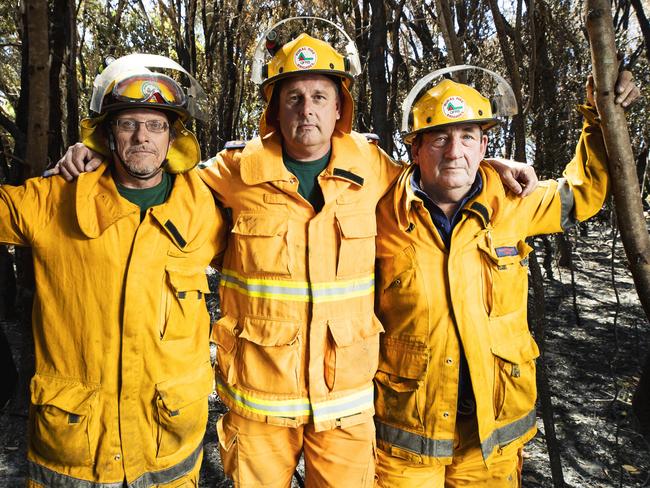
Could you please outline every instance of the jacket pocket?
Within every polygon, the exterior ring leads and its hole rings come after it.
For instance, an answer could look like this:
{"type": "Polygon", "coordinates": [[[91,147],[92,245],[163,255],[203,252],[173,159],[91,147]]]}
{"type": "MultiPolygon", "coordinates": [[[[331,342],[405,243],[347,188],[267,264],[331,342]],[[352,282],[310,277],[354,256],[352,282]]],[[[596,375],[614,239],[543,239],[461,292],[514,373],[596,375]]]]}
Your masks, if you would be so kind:
{"type": "Polygon", "coordinates": [[[239,373],[238,378],[241,385],[247,388],[267,393],[282,394],[299,394],[301,383],[298,379],[302,377],[300,367],[301,346],[300,325],[295,322],[246,317],[243,322],[238,344],[238,363],[239,373]]]}
{"type": "Polygon", "coordinates": [[[348,215],[336,215],[340,240],[337,267],[337,278],[371,275],[374,271],[375,249],[375,239],[377,232],[375,213],[370,214],[348,215]]]}
{"type": "Polygon", "coordinates": [[[161,309],[163,311],[161,320],[160,333],[161,340],[167,341],[186,338],[192,336],[198,328],[205,326],[204,331],[208,332],[209,322],[209,317],[205,300],[205,295],[210,293],[205,270],[180,269],[165,269],[165,282],[163,286],[163,303],[161,309]]]}
{"type": "Polygon", "coordinates": [[[247,275],[269,275],[290,276],[288,241],[288,217],[284,215],[265,214],[259,215],[241,213],[233,226],[232,233],[235,234],[236,248],[239,255],[243,273],[247,275]]]}
{"type": "Polygon", "coordinates": [[[98,386],[90,386],[74,381],[36,374],[30,382],[31,402],[33,406],[32,432],[30,438],[31,449],[46,460],[65,466],[93,466],[94,456],[98,435],[93,418],[98,397],[98,386]]]}
{"type": "Polygon", "coordinates": [[[494,359],[494,411],[496,420],[513,421],[527,414],[535,408],[536,396],[536,373],[535,360],[539,355],[539,349],[529,332],[526,331],[516,336],[511,336],[504,334],[495,341],[496,335],[493,334],[491,349],[494,359]]]}
{"type": "Polygon", "coordinates": [[[213,390],[214,379],[209,362],[205,362],[196,370],[186,375],[156,384],[157,430],[157,457],[161,458],[172,455],[189,445],[196,446],[201,440],[205,431],[208,413],[208,397],[213,390]]]}
{"type": "Polygon", "coordinates": [[[482,251],[483,275],[483,291],[485,308],[490,317],[499,317],[526,308],[528,288],[528,255],[533,249],[524,241],[520,239],[516,244],[495,246],[479,243],[478,247],[482,251]]]}
{"type": "Polygon", "coordinates": [[[216,367],[222,379],[226,380],[227,384],[234,385],[237,383],[236,376],[236,370],[234,363],[236,353],[237,333],[237,319],[231,316],[225,315],[216,322],[213,327],[210,341],[217,344],[217,360],[216,367]]]}
{"type": "Polygon", "coordinates": [[[325,357],[324,371],[325,381],[330,391],[335,390],[339,391],[363,386],[372,380],[377,368],[379,353],[379,334],[384,330],[378,319],[373,315],[363,317],[334,319],[328,321],[329,337],[325,357]]]}
{"type": "Polygon", "coordinates": [[[375,379],[376,395],[375,404],[376,416],[379,420],[394,425],[407,427],[419,431],[424,431],[424,411],[426,399],[425,381],[429,357],[427,346],[422,342],[392,338],[384,338],[382,344],[379,365],[375,379]]]}

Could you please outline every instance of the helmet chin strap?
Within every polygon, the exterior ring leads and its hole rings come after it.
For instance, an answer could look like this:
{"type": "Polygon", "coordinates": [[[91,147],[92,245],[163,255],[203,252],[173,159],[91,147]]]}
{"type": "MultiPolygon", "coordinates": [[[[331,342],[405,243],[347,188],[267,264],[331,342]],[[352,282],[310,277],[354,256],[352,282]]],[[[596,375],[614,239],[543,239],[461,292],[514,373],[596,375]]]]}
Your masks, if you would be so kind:
{"type": "Polygon", "coordinates": [[[162,163],[157,169],[150,173],[145,175],[138,174],[131,171],[119,154],[116,149],[116,147],[113,134],[109,134],[109,148],[113,155],[113,159],[118,162],[124,171],[132,177],[143,181],[147,181],[156,176],[161,172],[167,163],[167,158],[162,163]]]}

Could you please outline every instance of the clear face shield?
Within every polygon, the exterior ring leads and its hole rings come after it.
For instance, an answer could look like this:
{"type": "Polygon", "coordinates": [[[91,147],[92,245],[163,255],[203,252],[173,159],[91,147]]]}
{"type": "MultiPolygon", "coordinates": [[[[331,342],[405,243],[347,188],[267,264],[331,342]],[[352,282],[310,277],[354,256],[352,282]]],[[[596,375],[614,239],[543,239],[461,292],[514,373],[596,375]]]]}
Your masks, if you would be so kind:
{"type": "MultiPolygon", "coordinates": [[[[109,87],[117,79],[122,78],[130,73],[145,73],[150,69],[156,69],[168,71],[172,74],[177,74],[184,80],[178,84],[187,86],[187,94],[174,93],[170,83],[170,94],[165,93],[165,98],[170,98],[170,106],[179,106],[184,105],[191,117],[203,120],[207,119],[206,105],[207,101],[207,96],[197,80],[175,61],[163,56],[148,54],[132,54],[120,58],[110,63],[95,79],[93,85],[93,91],[90,104],[90,110],[98,114],[102,112],[102,103],[109,87]]],[[[158,82],[163,79],[152,72],[150,76],[158,82]]],[[[123,88],[118,84],[114,88],[119,90],[123,88]]],[[[121,92],[117,96],[125,96],[121,92]]]]}
{"type": "Polygon", "coordinates": [[[324,23],[334,27],[337,31],[341,33],[346,41],[343,50],[349,62],[349,73],[353,78],[361,73],[361,64],[358,51],[355,43],[342,28],[342,27],[326,19],[312,16],[299,16],[297,17],[292,17],[279,21],[262,34],[258,41],[254,54],[252,64],[252,73],[251,78],[254,83],[258,85],[262,84],[264,81],[263,69],[267,62],[267,56],[270,56],[269,47],[278,40],[278,29],[286,23],[299,21],[303,23],[307,21],[312,20],[324,23]]]}
{"type": "Polygon", "coordinates": [[[491,100],[493,117],[508,117],[518,114],[516,98],[512,89],[509,84],[502,76],[488,69],[470,65],[458,65],[437,70],[425,76],[418,81],[408,94],[402,105],[402,118],[401,131],[404,135],[410,133],[412,129],[410,125],[410,116],[414,102],[420,97],[422,91],[435,80],[436,84],[446,74],[465,71],[481,74],[489,86],[487,90],[484,89],[480,91],[491,100]]]}

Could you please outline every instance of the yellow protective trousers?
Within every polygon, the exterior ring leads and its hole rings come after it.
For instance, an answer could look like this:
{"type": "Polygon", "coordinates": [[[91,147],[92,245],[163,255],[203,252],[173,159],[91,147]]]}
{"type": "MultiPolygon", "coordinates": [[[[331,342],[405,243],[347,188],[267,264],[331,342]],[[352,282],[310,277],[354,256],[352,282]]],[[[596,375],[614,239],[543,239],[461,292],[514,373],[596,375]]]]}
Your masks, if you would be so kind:
{"type": "Polygon", "coordinates": [[[438,460],[429,457],[430,462],[423,464],[392,456],[378,448],[377,478],[378,478],[377,488],[456,488],[462,487],[485,488],[521,488],[522,441],[515,441],[499,450],[494,456],[489,470],[484,461],[478,435],[476,415],[467,417],[459,417],[456,426],[451,464],[444,464],[438,460]]]}
{"type": "Polygon", "coordinates": [[[305,462],[305,486],[313,488],[343,487],[350,488],[370,488],[374,485],[375,457],[375,431],[372,418],[363,423],[316,432],[313,422],[294,427],[279,426],[248,419],[230,411],[219,420],[217,426],[222,464],[225,472],[234,482],[236,488],[289,488],[302,451],[305,462]]]}

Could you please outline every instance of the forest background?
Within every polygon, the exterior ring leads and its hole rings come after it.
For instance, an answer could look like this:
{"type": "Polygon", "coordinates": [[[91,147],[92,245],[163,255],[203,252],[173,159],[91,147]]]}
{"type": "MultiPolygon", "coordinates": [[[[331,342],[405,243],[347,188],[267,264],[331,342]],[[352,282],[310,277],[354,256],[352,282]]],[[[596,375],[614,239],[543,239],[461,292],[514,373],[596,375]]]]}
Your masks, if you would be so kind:
{"type": "MultiPolygon", "coordinates": [[[[520,113],[491,134],[489,153],[532,163],[541,178],[557,176],[573,153],[582,122],[574,106],[584,100],[584,83],[592,67],[580,0],[345,0],[333,1],[157,0],[0,0],[0,183],[20,184],[27,177],[40,175],[46,166],[57,161],[67,146],[79,140],[78,120],[87,115],[93,80],[108,59],[135,52],[161,54],[175,59],[201,83],[208,96],[206,121],[194,124],[205,159],[219,152],[227,141],[254,137],[263,106],[258,87],[250,81],[253,52],[260,35],[277,20],[296,15],[318,15],[339,24],[358,45],[363,71],[354,84],[356,131],[377,133],[382,147],[397,159],[408,160],[407,148],[400,142],[401,103],[412,86],[425,74],[447,65],[470,64],[491,69],[503,75],[513,87],[520,113]]],[[[594,223],[568,235],[538,238],[535,245],[543,259],[541,269],[533,259],[531,283],[531,324],[538,342],[544,347],[545,327],[544,292],[551,303],[559,265],[568,269],[571,313],[555,318],[568,327],[580,326],[580,291],[575,273],[588,252],[600,247],[611,248],[611,259],[600,262],[601,279],[616,286],[615,266],[630,289],[629,274],[618,250],[616,220],[610,203],[594,223]],[[584,256],[576,250],[582,245],[584,256]]],[[[622,65],[632,71],[644,97],[627,113],[642,195],[647,209],[650,204],[650,127],[646,121],[650,99],[650,3],[646,0],[613,0],[612,10],[622,65]]],[[[0,246],[0,318],[21,324],[13,352],[22,375],[12,408],[15,413],[25,409],[30,366],[29,318],[34,287],[29,251],[0,246]]],[[[616,350],[627,359],[624,376],[617,371],[609,357],[608,379],[613,385],[614,418],[627,413],[632,400],[619,393],[625,389],[633,393],[643,369],[650,375],[650,362],[645,359],[648,347],[648,325],[631,289],[630,324],[636,335],[634,352],[616,350]]],[[[554,486],[562,486],[561,448],[555,441],[551,405],[563,401],[548,383],[543,357],[540,366],[540,408],[554,486]]],[[[617,468],[611,486],[623,486],[624,481],[639,486],[647,485],[648,443],[631,443],[646,461],[645,467],[626,464],[612,454],[606,465],[617,468]]],[[[342,41],[335,31],[315,22],[307,27],[341,49],[342,41]]],[[[630,423],[630,430],[647,434],[648,424],[630,423]]],[[[615,286],[609,292],[620,309],[621,299],[615,286]]],[[[290,39],[288,29],[280,35],[290,39]]]]}

